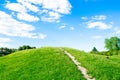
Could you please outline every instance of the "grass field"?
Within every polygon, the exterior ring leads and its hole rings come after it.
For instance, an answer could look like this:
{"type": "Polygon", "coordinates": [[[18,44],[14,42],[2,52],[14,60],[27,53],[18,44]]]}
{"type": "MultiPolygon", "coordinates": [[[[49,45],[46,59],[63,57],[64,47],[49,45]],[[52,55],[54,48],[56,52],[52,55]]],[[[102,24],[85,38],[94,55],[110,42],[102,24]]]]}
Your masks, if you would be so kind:
{"type": "Polygon", "coordinates": [[[112,56],[110,56],[110,59],[106,59],[106,57],[102,55],[88,54],[84,52],[77,50],[69,48],[63,48],[70,53],[74,56],[75,56],[75,57],[82,65],[83,66],[88,69],[88,74],[91,74],[94,78],[95,76],[96,80],[120,80],[120,55],[112,56]]]}
{"type": "MultiPolygon", "coordinates": [[[[20,51],[3,57],[0,57],[0,80],[86,80],[82,77],[84,76],[78,71],[76,66],[75,65],[64,53],[60,48],[48,47],[43,47],[43,48],[27,50],[20,51]]],[[[107,60],[105,56],[102,55],[90,54],[77,50],[70,48],[62,48],[73,55],[81,64],[84,67],[88,70],[88,74],[92,76],[98,80],[120,80],[120,55],[110,56],[109,60],[108,58],[107,60]]]]}
{"type": "Polygon", "coordinates": [[[4,57],[0,57],[0,80],[85,80],[82,75],[77,69],[77,68],[69,58],[65,55],[64,55],[63,51],[62,51],[58,48],[57,48],[43,47],[45,48],[35,49],[21,51],[14,53],[11,54],[4,57]]]}

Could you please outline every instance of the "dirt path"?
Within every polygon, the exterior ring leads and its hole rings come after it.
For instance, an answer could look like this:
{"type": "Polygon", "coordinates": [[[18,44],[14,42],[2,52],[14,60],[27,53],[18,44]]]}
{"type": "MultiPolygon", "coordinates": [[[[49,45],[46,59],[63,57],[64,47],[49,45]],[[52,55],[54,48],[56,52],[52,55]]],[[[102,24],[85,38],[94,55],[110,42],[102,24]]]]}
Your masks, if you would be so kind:
{"type": "Polygon", "coordinates": [[[88,80],[94,80],[96,79],[91,77],[93,76],[89,76],[87,73],[87,69],[81,66],[79,62],[76,60],[75,61],[75,57],[71,55],[71,54],[66,51],[62,49],[64,52],[64,54],[68,56],[74,63],[77,67],[79,71],[83,74],[84,78],[88,80]]]}

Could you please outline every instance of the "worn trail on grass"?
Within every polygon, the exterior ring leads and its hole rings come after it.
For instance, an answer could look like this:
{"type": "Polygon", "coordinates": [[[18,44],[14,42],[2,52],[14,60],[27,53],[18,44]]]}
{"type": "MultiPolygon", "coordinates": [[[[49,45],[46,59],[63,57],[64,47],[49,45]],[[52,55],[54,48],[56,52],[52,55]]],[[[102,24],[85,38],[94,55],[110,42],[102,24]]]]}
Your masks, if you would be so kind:
{"type": "Polygon", "coordinates": [[[60,49],[64,51],[64,54],[68,56],[74,63],[77,67],[79,71],[83,74],[84,78],[88,80],[95,80],[95,78],[91,78],[93,77],[87,74],[87,69],[81,66],[79,62],[75,59],[75,57],[71,55],[71,54],[66,51],[62,49],[60,49]]]}

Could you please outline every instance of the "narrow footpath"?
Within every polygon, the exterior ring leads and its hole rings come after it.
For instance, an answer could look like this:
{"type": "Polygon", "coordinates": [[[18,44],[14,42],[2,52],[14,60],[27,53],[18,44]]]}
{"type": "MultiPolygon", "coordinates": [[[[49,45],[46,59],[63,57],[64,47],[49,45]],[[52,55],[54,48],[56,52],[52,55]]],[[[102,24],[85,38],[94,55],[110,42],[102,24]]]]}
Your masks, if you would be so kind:
{"type": "Polygon", "coordinates": [[[91,77],[93,76],[89,76],[87,73],[87,69],[81,66],[81,64],[76,60],[74,56],[73,56],[69,53],[66,51],[62,49],[64,52],[64,54],[68,56],[73,62],[77,67],[79,71],[83,74],[84,78],[88,80],[94,80],[96,79],[91,77]]]}

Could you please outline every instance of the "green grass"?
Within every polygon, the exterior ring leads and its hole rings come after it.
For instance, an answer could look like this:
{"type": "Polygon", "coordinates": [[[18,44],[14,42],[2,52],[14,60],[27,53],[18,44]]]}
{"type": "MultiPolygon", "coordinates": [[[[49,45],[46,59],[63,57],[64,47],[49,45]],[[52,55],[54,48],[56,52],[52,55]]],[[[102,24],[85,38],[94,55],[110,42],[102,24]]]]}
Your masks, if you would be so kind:
{"type": "Polygon", "coordinates": [[[110,59],[106,59],[106,57],[102,55],[90,54],[85,53],[85,52],[69,48],[63,48],[66,50],[74,56],[75,56],[75,58],[81,63],[82,67],[83,65],[86,69],[87,67],[88,73],[89,74],[96,78],[96,80],[120,80],[120,55],[110,56],[110,59]]]}
{"type": "Polygon", "coordinates": [[[65,55],[64,55],[63,51],[62,51],[58,48],[57,48],[43,47],[45,48],[35,49],[21,51],[14,53],[11,54],[4,57],[0,57],[0,80],[85,80],[82,75],[77,69],[77,68],[69,58],[65,55]]]}
{"type": "MultiPolygon", "coordinates": [[[[59,48],[49,47],[43,47],[43,48],[20,51],[3,57],[0,57],[0,80],[86,80],[82,77],[84,76],[78,71],[76,66],[74,64],[59,48]]],[[[90,54],[85,53],[85,52],[69,48],[62,48],[72,54],[81,64],[84,67],[88,70],[88,74],[89,74],[96,78],[96,80],[120,80],[120,55],[118,55],[110,56],[110,59],[106,59],[106,57],[102,55],[90,54]]]]}

